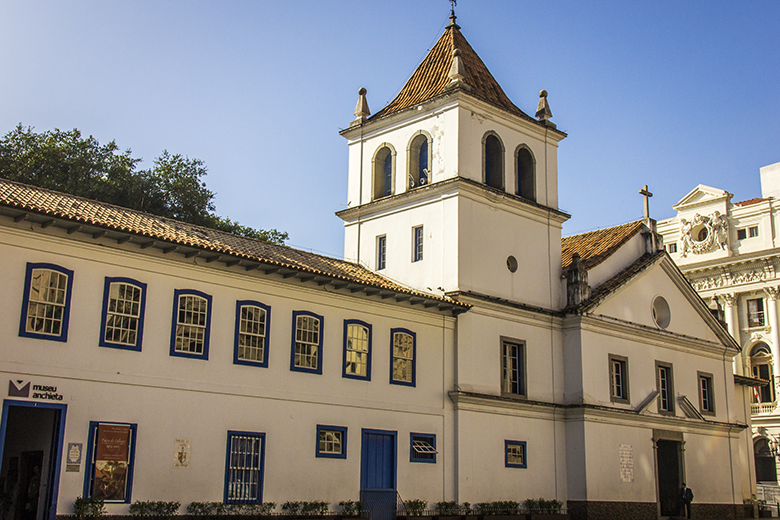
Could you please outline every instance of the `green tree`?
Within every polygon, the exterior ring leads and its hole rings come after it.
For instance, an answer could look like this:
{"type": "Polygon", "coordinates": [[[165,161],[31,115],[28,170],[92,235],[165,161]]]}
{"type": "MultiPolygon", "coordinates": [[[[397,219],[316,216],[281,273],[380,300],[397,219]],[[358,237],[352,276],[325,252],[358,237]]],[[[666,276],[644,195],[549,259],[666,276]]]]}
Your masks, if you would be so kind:
{"type": "Polygon", "coordinates": [[[0,176],[7,179],[88,198],[249,237],[283,245],[288,238],[288,233],[271,230],[255,229],[216,215],[214,201],[215,194],[207,188],[203,178],[208,172],[201,160],[163,151],[150,169],[136,170],[140,159],[133,158],[129,149],[122,152],[113,140],[104,146],[91,136],[83,138],[79,130],[62,131],[58,129],[37,133],[30,127],[19,125],[0,139],[0,176]]]}

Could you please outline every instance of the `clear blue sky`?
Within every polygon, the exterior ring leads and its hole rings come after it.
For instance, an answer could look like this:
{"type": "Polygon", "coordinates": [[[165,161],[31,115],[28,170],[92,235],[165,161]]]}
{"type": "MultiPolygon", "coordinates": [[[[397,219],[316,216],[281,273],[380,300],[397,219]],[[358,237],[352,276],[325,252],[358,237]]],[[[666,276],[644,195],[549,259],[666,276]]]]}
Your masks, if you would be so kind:
{"type": "MultiPolygon", "coordinates": [[[[392,99],[445,28],[449,11],[447,0],[253,1],[1,0],[0,5],[0,133],[7,133],[19,122],[39,130],[77,128],[104,143],[114,139],[121,148],[129,148],[148,165],[163,149],[202,159],[208,167],[207,186],[216,193],[217,212],[249,226],[287,230],[293,246],[341,257],[344,231],[335,213],[346,203],[347,146],[337,131],[349,125],[360,87],[367,87],[369,105],[374,113],[392,99]]],[[[658,219],[673,216],[672,205],[700,183],[728,190],[739,200],[760,196],[758,167],[780,161],[780,8],[779,1],[516,1],[459,0],[456,12],[461,30],[515,104],[532,115],[541,89],[547,89],[555,124],[570,135],[559,148],[560,207],[574,216],[563,227],[567,235],[635,220],[642,215],[641,185],[650,184],[651,214],[658,219]]]]}

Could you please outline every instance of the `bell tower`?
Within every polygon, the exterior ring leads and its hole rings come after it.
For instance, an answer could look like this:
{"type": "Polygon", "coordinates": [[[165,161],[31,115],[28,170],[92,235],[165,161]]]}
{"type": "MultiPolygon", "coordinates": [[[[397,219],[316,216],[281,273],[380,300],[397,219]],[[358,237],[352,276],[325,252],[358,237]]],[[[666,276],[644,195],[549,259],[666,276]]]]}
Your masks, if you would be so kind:
{"type": "Polygon", "coordinates": [[[345,222],[345,257],[394,280],[433,294],[477,294],[550,309],[561,308],[561,225],[569,216],[558,209],[557,146],[567,136],[552,123],[546,91],[541,91],[535,118],[515,106],[466,40],[451,13],[449,26],[392,102],[371,116],[365,89],[360,89],[353,122],[342,133],[349,145],[348,208],[337,213],[345,222]]]}

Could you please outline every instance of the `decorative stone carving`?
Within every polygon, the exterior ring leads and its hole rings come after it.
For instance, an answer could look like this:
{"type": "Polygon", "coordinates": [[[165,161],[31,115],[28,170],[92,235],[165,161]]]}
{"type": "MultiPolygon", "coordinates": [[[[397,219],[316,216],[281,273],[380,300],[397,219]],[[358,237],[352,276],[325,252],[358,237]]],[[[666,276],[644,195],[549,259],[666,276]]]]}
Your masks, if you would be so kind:
{"type": "Polygon", "coordinates": [[[733,307],[736,305],[737,301],[737,294],[735,293],[726,293],[718,295],[723,299],[725,306],[729,307],[733,307]]]}
{"type": "Polygon", "coordinates": [[[734,274],[730,273],[725,273],[719,276],[708,277],[691,280],[691,285],[698,291],[729,286],[749,283],[763,281],[774,278],[774,271],[769,272],[765,269],[760,270],[752,270],[734,274]]]}
{"type": "Polygon", "coordinates": [[[777,300],[780,295],[780,287],[776,286],[772,287],[773,286],[768,286],[763,288],[764,291],[768,296],[771,300],[777,300]]]}
{"type": "Polygon", "coordinates": [[[703,216],[697,213],[691,222],[683,218],[680,219],[680,228],[681,236],[679,240],[679,247],[682,257],[686,257],[689,251],[695,254],[702,254],[707,253],[716,248],[727,250],[728,224],[725,218],[721,215],[719,211],[715,211],[710,216],[703,216]]]}

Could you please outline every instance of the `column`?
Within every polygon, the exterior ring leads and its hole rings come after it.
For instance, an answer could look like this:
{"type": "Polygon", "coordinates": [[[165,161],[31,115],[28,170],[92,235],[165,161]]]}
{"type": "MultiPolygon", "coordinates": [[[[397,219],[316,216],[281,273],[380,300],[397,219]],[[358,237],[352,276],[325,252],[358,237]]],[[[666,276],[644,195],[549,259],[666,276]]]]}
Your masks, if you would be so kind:
{"type": "MultiPolygon", "coordinates": [[[[720,296],[724,303],[724,311],[728,332],[733,336],[737,343],[741,345],[741,340],[740,336],[737,303],[737,297],[736,293],[725,293],[720,296]]],[[[752,375],[749,370],[745,371],[745,361],[748,357],[742,353],[734,357],[734,373],[741,375],[752,375]]]]}
{"type": "Polygon", "coordinates": [[[771,349],[773,357],[773,367],[775,390],[777,387],[777,381],[780,376],[780,331],[778,325],[778,320],[777,301],[780,294],[780,288],[776,286],[774,287],[765,287],[764,291],[767,295],[768,306],[767,311],[768,323],[771,330],[771,349]]]}

